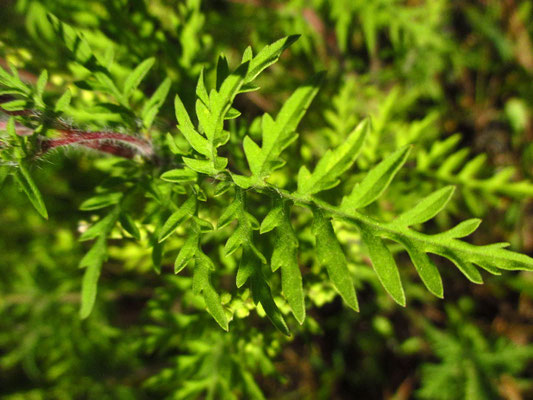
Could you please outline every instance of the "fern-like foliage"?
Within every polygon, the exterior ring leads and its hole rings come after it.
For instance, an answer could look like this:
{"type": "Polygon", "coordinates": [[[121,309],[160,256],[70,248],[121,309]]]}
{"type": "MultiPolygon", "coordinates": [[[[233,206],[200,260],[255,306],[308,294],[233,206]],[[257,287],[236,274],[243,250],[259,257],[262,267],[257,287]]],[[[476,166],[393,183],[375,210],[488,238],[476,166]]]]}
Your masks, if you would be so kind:
{"type": "Polygon", "coordinates": [[[147,379],[144,385],[151,397],[181,399],[186,399],[199,397],[229,399],[247,398],[260,400],[266,398],[253,376],[260,373],[264,376],[276,375],[275,367],[270,356],[277,346],[270,338],[256,329],[236,330],[225,332],[218,329],[201,329],[202,323],[208,323],[209,317],[200,312],[175,318],[172,308],[174,297],[182,293],[179,289],[179,281],[191,281],[190,277],[170,276],[165,279],[167,283],[166,287],[157,289],[147,306],[150,317],[150,324],[145,327],[141,348],[144,353],[152,355],[166,355],[171,361],[156,374],[147,379]]]}
{"type": "MultiPolygon", "coordinates": [[[[296,320],[302,324],[305,318],[305,290],[298,263],[299,240],[290,214],[311,212],[316,260],[326,270],[332,285],[350,307],[357,311],[360,307],[344,253],[333,227],[333,221],[339,221],[357,230],[383,288],[399,305],[406,306],[406,299],[398,268],[389,248],[389,241],[395,241],[406,250],[423,282],[430,292],[439,297],[443,296],[441,276],[429,254],[435,254],[449,260],[472,282],[483,283],[478,267],[493,274],[500,274],[502,270],[533,270],[533,258],[507,250],[505,244],[477,246],[462,240],[478,227],[480,220],[471,218],[444,232],[430,235],[413,229],[430,220],[446,206],[455,189],[450,186],[435,191],[389,222],[381,221],[369,212],[369,206],[378,201],[409,157],[411,146],[404,146],[388,155],[376,165],[352,188],[345,183],[373,128],[370,120],[364,120],[349,132],[344,141],[324,154],[314,167],[301,166],[296,179],[282,188],[271,182],[270,176],[285,165],[283,154],[298,137],[297,128],[324,78],[324,73],[319,73],[301,86],[288,98],[275,117],[265,114],[261,117],[260,141],[246,135],[241,143],[249,172],[238,171],[231,162],[230,134],[224,121],[239,117],[240,113],[233,105],[236,95],[258,89],[253,82],[260,73],[279,59],[282,52],[296,40],[298,36],[289,36],[265,47],[255,56],[251,48],[247,48],[239,65],[232,71],[223,55],[219,58],[213,87],[206,83],[206,74],[201,70],[196,89],[195,114],[190,114],[180,96],[175,96],[175,110],[180,136],[167,136],[167,145],[174,158],[167,164],[162,158],[153,164],[131,161],[116,165],[113,179],[98,188],[98,194],[81,205],[84,210],[111,210],[82,234],[81,240],[96,240],[79,265],[86,268],[82,288],[81,317],[87,317],[93,308],[99,275],[107,255],[107,239],[118,223],[130,236],[150,243],[155,270],[159,273],[168,239],[177,233],[184,240],[175,260],[175,273],[191,266],[193,291],[202,296],[208,311],[222,328],[228,330],[232,311],[223,306],[211,273],[218,268],[206,249],[224,243],[223,257],[238,257],[236,287],[250,289],[254,303],[262,308],[272,323],[284,334],[289,334],[289,328],[273,294],[271,274],[281,270],[281,290],[296,320]],[[258,238],[257,231],[265,237],[272,237],[273,252],[269,260],[258,238]],[[335,201],[325,201],[326,192],[341,185],[345,196],[335,201]],[[250,198],[272,207],[261,217],[249,204],[250,198]],[[210,203],[217,200],[223,204],[223,211],[216,217],[209,209],[210,203]],[[144,226],[140,230],[131,216],[135,209],[142,214],[144,226]],[[183,137],[190,148],[181,148],[183,137]],[[144,204],[140,212],[135,204],[144,204]]],[[[6,129],[10,135],[8,151],[2,151],[2,157],[11,164],[10,172],[41,214],[46,215],[43,201],[26,168],[28,160],[43,148],[37,141],[37,135],[26,137],[19,134],[12,116],[6,129]]],[[[95,72],[93,77],[118,104],[122,115],[132,113],[130,98],[155,61],[149,58],[132,70],[118,90],[106,70],[95,72]]],[[[117,141],[133,144],[138,154],[149,160],[154,159],[153,148],[136,135],[96,136],[92,133],[77,141],[91,147],[117,154],[117,141]]],[[[39,109],[46,75],[39,82],[36,89],[31,88],[3,70],[0,83],[7,88],[4,92],[24,98],[23,103],[2,106],[12,114],[25,109],[29,100],[39,109]]],[[[151,99],[144,99],[143,124],[149,127],[170,86],[164,82],[151,99]]],[[[68,99],[61,98],[56,104],[56,110],[64,109],[68,99]]],[[[57,132],[71,132],[62,127],[54,127],[57,132]]],[[[89,53],[82,61],[92,59],[89,53]]],[[[450,170],[459,167],[456,161],[450,170]]]]}
{"type": "MultiPolygon", "coordinates": [[[[271,301],[270,288],[261,272],[266,261],[255,245],[253,231],[260,226],[246,207],[245,196],[250,191],[271,198],[277,205],[265,218],[261,225],[263,233],[276,227],[275,256],[272,261],[272,269],[277,269],[279,265],[292,266],[291,273],[282,274],[283,291],[297,319],[302,320],[301,301],[301,278],[295,266],[295,252],[298,246],[288,215],[293,207],[307,207],[313,212],[313,230],[316,240],[317,259],[325,267],[334,286],[349,306],[358,310],[357,299],[343,252],[331,224],[332,219],[348,223],[359,229],[375,270],[383,286],[396,302],[404,306],[406,301],[398,269],[384,239],[393,240],[405,247],[425,285],[435,295],[442,297],[443,292],[440,274],[427,253],[437,254],[453,262],[468,279],[476,283],[482,283],[482,277],[476,266],[495,274],[502,270],[533,270],[533,260],[526,256],[508,251],[505,244],[474,246],[460,239],[472,233],[480,223],[478,219],[468,220],[447,231],[434,235],[429,235],[413,230],[412,226],[428,221],[444,208],[453,193],[453,187],[447,187],[431,194],[391,222],[380,222],[363,210],[380,197],[409,156],[410,146],[399,149],[369,171],[365,178],[338,204],[328,204],[316,195],[340,184],[343,175],[353,165],[372,126],[368,121],[359,124],[339,147],[325,153],[312,172],[303,165],[299,171],[296,190],[292,191],[272,185],[268,182],[269,173],[285,164],[279,155],[295,138],[294,130],[314,93],[320,79],[313,79],[311,83],[297,90],[285,103],[275,121],[266,113],[262,120],[262,142],[260,146],[248,137],[244,139],[243,146],[250,170],[250,176],[237,174],[227,168],[216,168],[214,151],[208,151],[207,141],[213,143],[216,127],[206,119],[206,115],[219,115],[223,108],[216,104],[223,89],[211,91],[209,108],[205,111],[207,100],[203,89],[198,93],[197,108],[198,128],[191,136],[191,120],[178,98],[176,111],[181,130],[197,154],[210,158],[210,162],[201,158],[185,159],[187,166],[199,173],[218,179],[224,179],[221,175],[228,174],[236,186],[234,203],[228,207],[219,220],[219,224],[226,225],[230,215],[238,220],[238,225],[226,243],[226,255],[242,247],[241,261],[237,275],[237,287],[250,283],[255,300],[261,303],[272,322],[285,333],[286,326],[275,304],[271,301]],[[290,125],[285,121],[289,115],[297,116],[290,125]],[[200,147],[197,142],[206,142],[206,147],[200,147]]],[[[233,82],[247,75],[241,71],[247,66],[244,62],[222,82],[221,88],[235,86],[233,82]]],[[[235,91],[228,92],[224,109],[228,110],[235,91]]],[[[282,47],[274,44],[271,48],[282,47]]]]}
{"type": "Polygon", "coordinates": [[[486,172],[487,166],[487,156],[482,153],[469,160],[470,149],[466,148],[458,148],[461,138],[457,133],[444,140],[435,142],[430,149],[418,152],[416,170],[425,176],[443,183],[457,185],[465,202],[472,213],[480,216],[485,213],[477,198],[482,195],[494,205],[498,205],[500,195],[516,199],[533,198],[533,183],[526,179],[517,181],[513,180],[517,170],[513,167],[504,167],[491,176],[487,176],[486,172]]]}
{"type": "Polygon", "coordinates": [[[493,341],[488,339],[474,324],[466,322],[460,315],[457,309],[448,306],[448,316],[451,321],[451,329],[446,331],[440,330],[430,324],[426,324],[425,331],[432,349],[441,362],[423,364],[421,368],[421,387],[417,392],[417,397],[424,399],[448,400],[465,399],[494,399],[501,398],[498,389],[498,381],[506,374],[519,375],[533,358],[533,346],[518,346],[503,338],[493,341]]]}

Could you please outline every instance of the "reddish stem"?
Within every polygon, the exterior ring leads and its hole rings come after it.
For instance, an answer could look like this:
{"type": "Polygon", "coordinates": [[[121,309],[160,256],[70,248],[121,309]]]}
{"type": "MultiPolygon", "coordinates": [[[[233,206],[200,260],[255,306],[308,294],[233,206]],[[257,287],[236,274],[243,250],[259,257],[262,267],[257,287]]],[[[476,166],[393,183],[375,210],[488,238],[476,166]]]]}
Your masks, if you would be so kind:
{"type": "MultiPolygon", "coordinates": [[[[150,142],[141,138],[121,133],[105,131],[83,131],[75,129],[62,123],[54,129],[63,136],[57,139],[43,139],[41,142],[41,155],[51,149],[71,145],[79,145],[126,158],[132,158],[137,153],[149,158],[155,156],[150,142]]],[[[15,131],[18,136],[27,136],[32,135],[34,131],[18,123],[15,123],[15,131]]],[[[0,111],[10,115],[22,115],[26,116],[31,115],[36,115],[33,110],[7,111],[0,106],[0,111]]],[[[0,129],[5,130],[8,122],[0,121],[0,129]]]]}
{"type": "MultiPolygon", "coordinates": [[[[139,153],[149,157],[153,155],[153,149],[148,141],[130,135],[113,132],[99,131],[101,132],[88,132],[69,129],[59,129],[58,132],[62,133],[64,137],[61,139],[55,139],[55,145],[50,148],[74,144],[81,144],[85,145],[88,143],[105,141],[105,144],[113,146],[113,144],[108,142],[124,142],[136,148],[139,153]]],[[[93,145],[87,147],[98,148],[93,145]]]]}

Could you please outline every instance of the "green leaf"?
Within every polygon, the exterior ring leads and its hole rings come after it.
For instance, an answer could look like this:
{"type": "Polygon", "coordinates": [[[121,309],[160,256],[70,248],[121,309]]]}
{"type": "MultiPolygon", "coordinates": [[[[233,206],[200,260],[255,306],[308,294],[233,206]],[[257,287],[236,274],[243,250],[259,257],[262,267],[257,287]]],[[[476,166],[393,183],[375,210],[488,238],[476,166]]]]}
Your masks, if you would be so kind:
{"type": "Polygon", "coordinates": [[[106,73],[102,72],[96,72],[94,75],[99,83],[102,85],[101,90],[106,92],[114,96],[116,100],[120,102],[122,105],[126,105],[122,93],[118,89],[113,81],[106,73]]]}
{"type": "Polygon", "coordinates": [[[43,70],[40,75],[37,82],[36,87],[34,98],[35,103],[38,107],[45,108],[46,106],[43,100],[43,98],[44,90],[48,81],[48,72],[45,70],[43,70]]]}
{"type": "Polygon", "coordinates": [[[197,177],[197,173],[195,171],[188,169],[174,169],[164,172],[160,177],[161,179],[168,182],[175,182],[175,183],[196,181],[197,177]]]}
{"type": "Polygon", "coordinates": [[[174,273],[177,274],[187,265],[187,263],[193,259],[198,249],[199,238],[199,234],[197,231],[193,230],[187,237],[186,241],[181,248],[175,261],[174,268],[174,273]]]}
{"type": "Polygon", "coordinates": [[[27,100],[19,99],[15,100],[14,100],[2,103],[1,106],[4,110],[11,111],[20,111],[25,109],[29,106],[27,100]]]}
{"type": "Polygon", "coordinates": [[[87,254],[83,258],[80,263],[80,268],[86,268],[82,282],[80,318],[84,319],[89,316],[94,306],[97,292],[97,285],[101,270],[104,262],[107,258],[107,249],[105,236],[101,236],[94,244],[87,254]]]}
{"type": "Polygon", "coordinates": [[[253,230],[259,229],[259,224],[255,217],[245,211],[246,193],[242,190],[236,187],[235,192],[235,198],[233,204],[229,208],[225,210],[222,220],[223,225],[233,219],[237,219],[239,224],[227,241],[224,247],[224,254],[227,255],[231,254],[242,246],[243,251],[237,275],[237,287],[242,286],[253,271],[256,265],[266,264],[266,260],[262,253],[255,247],[253,239],[253,230]]]}
{"type": "Polygon", "coordinates": [[[241,116],[242,114],[240,111],[232,107],[231,107],[226,114],[224,118],[225,118],[225,120],[235,119],[241,116]]]}
{"type": "Polygon", "coordinates": [[[411,148],[410,146],[405,146],[395,152],[380,163],[377,166],[370,170],[362,182],[354,187],[350,195],[343,198],[341,209],[348,211],[364,207],[376,200],[386,189],[396,174],[406,161],[411,148]]]}
{"type": "Polygon", "coordinates": [[[219,138],[222,132],[224,117],[229,110],[234,99],[243,83],[248,70],[248,63],[242,64],[222,82],[219,92],[211,91],[209,101],[210,119],[209,123],[203,125],[207,138],[213,143],[219,138]]]}
{"type": "Polygon", "coordinates": [[[31,90],[27,85],[23,83],[17,75],[12,76],[2,68],[0,66],[0,84],[5,86],[19,90],[22,93],[28,95],[30,94],[31,90]]]}
{"type": "Polygon", "coordinates": [[[197,84],[196,90],[196,94],[199,99],[207,106],[209,103],[209,96],[206,89],[205,85],[204,72],[204,68],[202,68],[200,72],[197,84]]]}
{"type": "Polygon", "coordinates": [[[468,148],[464,148],[449,156],[441,163],[437,171],[437,174],[443,176],[448,176],[451,174],[462,165],[463,165],[470,151],[468,148]]]}
{"type": "Polygon", "coordinates": [[[144,126],[150,128],[160,108],[165,101],[171,86],[171,79],[167,77],[159,86],[151,97],[145,104],[142,111],[141,117],[143,121],[144,126]]]}
{"type": "Polygon", "coordinates": [[[340,182],[339,178],[344,172],[350,168],[356,159],[368,134],[370,128],[370,124],[368,120],[364,120],[353,130],[345,141],[334,150],[328,150],[325,155],[321,158],[312,174],[308,177],[306,172],[298,175],[298,193],[302,195],[311,195],[331,188],[335,186],[340,182]]]}
{"type": "Polygon", "coordinates": [[[182,127],[187,128],[194,130],[194,126],[186,109],[184,105],[179,96],[176,94],[174,103],[175,107],[175,112],[176,118],[178,122],[178,127],[182,127]]]}
{"type": "Polygon", "coordinates": [[[482,284],[483,280],[481,275],[477,268],[471,263],[460,257],[456,257],[454,254],[447,252],[440,252],[439,255],[443,256],[452,261],[461,272],[472,282],[478,284],[482,284]]]}
{"type": "Polygon", "coordinates": [[[12,116],[11,115],[7,123],[6,130],[12,139],[16,140],[20,140],[17,135],[15,125],[15,118],[12,116]]]}
{"type": "Polygon", "coordinates": [[[196,113],[201,129],[208,139],[211,144],[214,141],[216,132],[216,124],[214,120],[215,119],[207,105],[205,105],[199,98],[196,102],[195,107],[196,113]]]}
{"type": "Polygon", "coordinates": [[[236,214],[239,212],[240,206],[239,202],[235,201],[234,201],[227,207],[226,208],[219,218],[217,224],[217,229],[221,229],[230,223],[239,216],[236,214]]]}
{"type": "Polygon", "coordinates": [[[479,226],[482,220],[477,218],[474,218],[463,221],[454,227],[444,232],[440,233],[434,236],[444,239],[450,239],[466,237],[475,231],[479,226]]]}
{"type": "Polygon", "coordinates": [[[368,249],[372,265],[381,283],[385,289],[398,304],[405,306],[406,302],[405,296],[398,269],[392,255],[384,243],[382,239],[375,235],[368,228],[363,225],[360,225],[360,230],[362,235],[362,239],[368,249]]]}
{"type": "Polygon", "coordinates": [[[277,116],[274,122],[268,113],[264,115],[262,121],[262,147],[260,148],[247,135],[244,140],[244,148],[248,163],[253,174],[261,179],[273,170],[283,150],[297,138],[295,131],[299,123],[316,95],[324,77],[324,73],[319,73],[308,82],[296,90],[284,104],[277,116]]]}
{"type": "MultiPolygon", "coordinates": [[[[503,248],[509,245],[505,243],[498,243],[490,245],[478,246],[447,237],[445,232],[441,234],[428,235],[389,223],[382,223],[372,218],[355,211],[351,215],[339,210],[339,218],[346,222],[359,226],[364,225],[371,229],[373,234],[397,241],[408,239],[416,243],[422,251],[439,255],[457,263],[462,262],[461,267],[465,263],[476,264],[486,269],[497,270],[518,270],[533,271],[533,258],[523,254],[513,252],[503,248]]],[[[455,231],[459,234],[472,231],[477,225],[479,220],[474,219],[464,223],[466,231],[461,227],[455,231]]],[[[478,283],[482,277],[476,277],[473,271],[470,275],[478,283]]],[[[467,273],[472,269],[465,265],[463,272],[467,273]]],[[[321,204],[317,199],[313,200],[321,204]]],[[[452,234],[456,228],[452,228],[452,234]]]]}
{"type": "Polygon", "coordinates": [[[21,189],[26,195],[34,207],[39,213],[43,218],[48,219],[48,213],[40,192],[34,182],[26,167],[24,162],[21,162],[17,171],[14,176],[17,183],[21,189]]]}
{"type": "Polygon", "coordinates": [[[481,171],[485,163],[487,158],[486,154],[478,154],[476,157],[469,161],[467,163],[461,170],[461,171],[458,175],[458,177],[464,180],[467,180],[472,178],[481,171]]]}
{"type": "Polygon", "coordinates": [[[79,209],[83,211],[95,210],[107,207],[119,203],[124,193],[118,192],[111,192],[109,193],[99,194],[90,198],[86,200],[81,204],[79,209]]]}
{"type": "Polygon", "coordinates": [[[251,287],[253,299],[256,305],[260,302],[267,316],[272,323],[279,331],[290,337],[290,333],[282,314],[275,302],[272,296],[271,290],[262,273],[256,272],[251,277],[251,287]]]}
{"type": "Polygon", "coordinates": [[[229,329],[226,313],[221,303],[219,295],[214,289],[210,282],[210,270],[214,269],[213,263],[206,255],[201,252],[198,252],[196,258],[196,264],[193,277],[193,289],[194,293],[202,293],[208,311],[219,325],[227,332],[229,329]]]}
{"type": "Polygon", "coordinates": [[[141,240],[141,235],[139,230],[134,220],[133,219],[129,214],[125,212],[121,212],[119,216],[119,220],[122,227],[128,233],[137,240],[141,240]]]}
{"type": "Polygon", "coordinates": [[[123,93],[125,99],[128,99],[131,95],[137,88],[146,75],[155,63],[155,59],[156,58],[152,57],[145,60],[138,65],[127,78],[124,84],[124,88],[123,93]]]}
{"type": "Polygon", "coordinates": [[[260,228],[260,234],[266,233],[272,230],[277,227],[283,223],[283,208],[278,205],[270,210],[266,216],[261,223],[260,228]]]}
{"type": "Polygon", "coordinates": [[[419,275],[427,289],[436,296],[443,299],[443,289],[442,280],[439,271],[435,265],[422,249],[421,249],[412,242],[407,239],[399,240],[399,241],[406,249],[419,275]]]}
{"type": "Polygon", "coordinates": [[[52,14],[48,13],[47,16],[59,38],[71,52],[71,57],[73,56],[76,62],[87,67],[91,66],[90,62],[94,60],[94,55],[87,41],[81,34],[71,26],[62,22],[52,14]]]}
{"type": "Polygon", "coordinates": [[[6,179],[9,175],[9,171],[10,172],[8,167],[0,165],[0,189],[2,189],[2,187],[6,179]]]}
{"type": "MultiPolygon", "coordinates": [[[[281,263],[281,275],[282,291],[292,311],[294,316],[299,323],[303,324],[306,315],[305,304],[305,297],[304,293],[301,273],[295,255],[293,260],[288,259],[283,261],[275,261],[281,263]]],[[[295,249],[293,253],[297,253],[295,249]]]]}
{"type": "Polygon", "coordinates": [[[191,196],[182,204],[180,208],[171,215],[167,220],[161,229],[159,233],[159,237],[158,242],[160,243],[167,239],[175,230],[179,225],[191,217],[192,217],[196,210],[196,196],[191,196]]]}
{"type": "MultiPolygon", "coordinates": [[[[182,157],[182,159],[187,166],[196,172],[208,175],[216,175],[219,171],[213,167],[212,163],[208,160],[203,160],[190,158],[186,157],[182,157]]],[[[227,159],[226,160],[227,163],[227,159]]]]}
{"type": "Polygon", "coordinates": [[[426,170],[440,161],[441,158],[453,150],[458,144],[461,140],[461,135],[456,134],[451,136],[443,141],[439,141],[435,142],[430,150],[429,154],[423,151],[419,152],[417,156],[417,167],[422,170],[426,170]]]}
{"type": "Polygon", "coordinates": [[[246,158],[251,170],[254,175],[259,175],[261,168],[261,164],[262,152],[260,147],[248,136],[246,136],[243,141],[243,147],[246,158]]]}
{"type": "Polygon", "coordinates": [[[216,75],[216,90],[220,90],[221,86],[224,81],[230,74],[229,66],[226,57],[222,54],[220,54],[217,62],[216,75]]]}
{"type": "Polygon", "coordinates": [[[236,284],[237,288],[242,287],[248,280],[255,270],[261,268],[261,261],[252,250],[248,247],[244,247],[242,255],[239,264],[237,272],[236,280],[236,284]]]}
{"type": "Polygon", "coordinates": [[[447,204],[453,195],[455,188],[452,186],[448,186],[434,192],[422,200],[413,208],[399,215],[394,221],[395,224],[403,226],[409,226],[425,222],[439,213],[447,204]]]}
{"type": "Polygon", "coordinates": [[[171,134],[167,132],[165,136],[165,141],[171,152],[175,155],[183,155],[187,153],[181,149],[177,144],[174,138],[171,134]]]}
{"type": "Polygon", "coordinates": [[[273,255],[272,253],[271,264],[272,272],[281,268],[281,275],[282,291],[296,319],[301,325],[305,318],[305,304],[302,278],[297,259],[297,255],[299,243],[296,235],[291,225],[289,217],[290,211],[287,204],[280,201],[276,205],[265,218],[261,224],[260,233],[266,232],[276,227],[273,255]]]}
{"type": "Polygon", "coordinates": [[[249,62],[250,64],[246,76],[245,83],[248,83],[255,79],[264,69],[277,62],[282,52],[296,41],[301,35],[291,35],[275,42],[265,47],[249,62]]]}
{"type": "Polygon", "coordinates": [[[153,241],[151,259],[152,257],[152,266],[157,275],[161,275],[161,270],[164,251],[164,243],[156,242],[158,241],[153,241]]]}
{"type": "Polygon", "coordinates": [[[115,207],[110,213],[100,220],[92,225],[84,232],[82,234],[79,239],[81,241],[91,240],[99,236],[106,236],[110,233],[114,226],[116,222],[119,215],[119,207],[115,207]]]}
{"type": "Polygon", "coordinates": [[[253,56],[253,51],[251,47],[252,46],[248,46],[243,53],[241,63],[244,63],[252,60],[253,56]]]}
{"type": "Polygon", "coordinates": [[[215,190],[214,197],[217,197],[222,195],[228,191],[232,186],[230,182],[228,181],[221,181],[216,185],[215,190]]]}
{"type": "Polygon", "coordinates": [[[316,240],[316,251],[318,260],[321,266],[325,266],[334,287],[348,305],[356,311],[359,311],[359,307],[352,278],[348,268],[345,256],[334,232],[331,222],[320,209],[313,209],[314,220],[313,221],[313,230],[316,240]]]}
{"type": "MultiPolygon", "coordinates": [[[[234,252],[244,243],[246,243],[248,236],[248,230],[244,225],[239,225],[231,235],[226,242],[224,249],[224,255],[227,256],[231,255],[234,252]]],[[[244,254],[243,257],[244,259],[244,254]]]]}
{"type": "MultiPolygon", "coordinates": [[[[456,258],[480,265],[491,265],[504,270],[520,270],[533,271],[533,258],[523,254],[513,252],[506,249],[502,248],[501,244],[497,244],[481,246],[477,246],[456,240],[452,240],[447,242],[440,242],[441,246],[436,245],[430,251],[448,258],[450,254],[445,251],[448,246],[448,252],[452,252],[456,258]]],[[[503,244],[503,246],[508,246],[508,244],[503,244]]]]}
{"type": "Polygon", "coordinates": [[[193,216],[193,219],[196,225],[200,230],[202,232],[210,232],[215,230],[215,229],[212,223],[204,219],[193,216]]]}
{"type": "Polygon", "coordinates": [[[212,157],[212,147],[207,139],[206,139],[201,135],[194,129],[188,127],[182,126],[178,126],[179,129],[193,149],[199,153],[207,157],[212,157]]]}
{"type": "Polygon", "coordinates": [[[71,92],[68,88],[59,99],[56,103],[55,106],[54,111],[57,112],[64,112],[70,104],[72,96],[71,92]]]}
{"type": "MultiPolygon", "coordinates": [[[[196,92],[198,99],[195,107],[199,124],[209,143],[209,152],[204,150],[202,154],[206,155],[213,164],[211,170],[221,170],[225,167],[217,166],[216,148],[221,146],[229,140],[229,134],[223,130],[223,125],[236,95],[239,93],[244,84],[254,79],[259,73],[278,59],[281,52],[293,42],[297,37],[293,36],[281,40],[265,48],[249,61],[244,61],[233,73],[228,73],[227,63],[223,55],[219,60],[217,71],[217,80],[216,89],[212,89],[208,96],[203,77],[203,69],[200,75],[196,92]]],[[[239,111],[235,110],[228,117],[233,118],[239,111]]],[[[198,151],[202,146],[195,147],[190,140],[191,146],[198,151]]],[[[189,130],[190,136],[194,137],[193,131],[189,130]]],[[[246,87],[245,91],[250,90],[246,87]]]]}
{"type": "Polygon", "coordinates": [[[251,177],[234,174],[230,174],[233,181],[238,187],[243,189],[247,189],[254,185],[254,181],[251,177]]]}
{"type": "Polygon", "coordinates": [[[19,99],[15,100],[14,100],[2,103],[1,106],[4,109],[8,111],[20,111],[25,109],[29,106],[27,100],[19,99]]]}

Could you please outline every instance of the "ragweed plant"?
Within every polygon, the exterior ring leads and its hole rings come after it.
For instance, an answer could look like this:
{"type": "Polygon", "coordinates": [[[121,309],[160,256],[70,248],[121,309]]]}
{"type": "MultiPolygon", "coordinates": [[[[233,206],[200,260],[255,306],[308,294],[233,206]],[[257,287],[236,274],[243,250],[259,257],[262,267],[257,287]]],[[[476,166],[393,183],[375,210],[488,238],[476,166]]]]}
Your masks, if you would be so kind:
{"type": "MultiPolygon", "coordinates": [[[[45,202],[31,176],[31,164],[54,148],[81,146],[123,157],[126,161],[111,160],[110,178],[96,188],[97,194],[81,203],[80,210],[87,211],[103,210],[100,219],[83,231],[79,239],[93,243],[79,265],[86,270],[83,277],[80,316],[87,319],[95,305],[99,277],[109,255],[109,239],[117,229],[151,247],[154,268],[159,274],[167,258],[173,256],[175,274],[189,266],[192,276],[192,291],[203,298],[206,309],[223,329],[228,330],[236,309],[232,300],[223,302],[216,282],[222,262],[229,262],[229,273],[235,276],[235,287],[227,288],[233,301],[245,289],[249,290],[254,303],[282,333],[289,335],[289,328],[277,292],[281,292],[290,311],[300,324],[306,319],[305,288],[298,259],[302,232],[311,233],[315,264],[324,269],[331,284],[349,307],[357,311],[360,306],[343,248],[334,227],[339,223],[357,235],[382,286],[396,303],[405,307],[406,299],[398,267],[390,249],[393,241],[406,251],[426,288],[437,297],[444,297],[441,275],[429,253],[449,260],[472,282],[480,284],[483,280],[480,269],[497,275],[504,270],[533,270],[533,258],[506,249],[507,243],[473,245],[462,239],[475,231],[481,221],[472,217],[443,232],[427,235],[419,227],[435,217],[453,197],[454,186],[446,186],[426,196],[420,196],[417,202],[391,220],[382,220],[372,212],[401,168],[408,162],[412,146],[406,145],[388,154],[354,183],[349,178],[358,156],[373,133],[372,120],[363,120],[350,131],[342,143],[324,153],[313,166],[300,165],[296,176],[285,170],[284,154],[298,139],[297,129],[325,78],[324,73],[318,73],[293,92],[274,117],[265,112],[251,132],[232,137],[241,114],[234,101],[239,94],[259,90],[254,82],[298,37],[290,35],[267,46],[255,55],[250,47],[246,49],[238,66],[231,69],[225,56],[220,56],[211,81],[203,69],[197,81],[194,113],[190,113],[178,93],[174,101],[178,132],[152,138],[121,132],[85,130],[61,119],[62,111],[71,109],[72,96],[68,91],[54,103],[46,98],[47,71],[41,74],[35,86],[28,85],[19,78],[15,69],[0,72],[1,94],[15,97],[1,107],[10,117],[3,128],[7,135],[2,142],[2,176],[12,175],[16,183],[43,217],[47,217],[45,202]]],[[[78,59],[90,72],[87,88],[102,90],[116,102],[116,106],[105,105],[115,121],[124,121],[134,128],[139,106],[142,125],[150,126],[169,91],[169,83],[163,82],[151,97],[142,98],[142,107],[130,100],[156,62],[153,58],[143,61],[120,82],[114,82],[113,73],[102,65],[82,37],[69,35],[67,26],[58,22],[56,26],[78,59]]],[[[457,156],[453,156],[441,165],[457,164],[457,156]]]]}

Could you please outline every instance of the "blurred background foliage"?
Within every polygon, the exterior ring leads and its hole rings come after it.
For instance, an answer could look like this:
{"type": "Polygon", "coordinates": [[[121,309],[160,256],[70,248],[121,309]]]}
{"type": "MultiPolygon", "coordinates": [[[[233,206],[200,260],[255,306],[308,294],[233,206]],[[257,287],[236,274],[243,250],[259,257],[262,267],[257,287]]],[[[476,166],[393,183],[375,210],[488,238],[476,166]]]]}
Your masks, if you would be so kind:
{"type": "MultiPolygon", "coordinates": [[[[372,115],[375,131],[357,164],[362,173],[396,147],[413,142],[415,156],[373,211],[387,219],[412,206],[422,195],[451,183],[458,187],[453,202],[429,229],[437,230],[474,215],[485,220],[471,240],[475,243],[509,241],[515,250],[533,254],[533,23],[533,0],[497,0],[344,0],[278,1],[256,0],[106,0],[0,0],[0,67],[17,66],[22,79],[34,84],[43,68],[50,74],[45,96],[56,99],[68,88],[73,99],[63,118],[77,125],[131,132],[140,131],[163,149],[166,132],[176,132],[171,97],[178,92],[186,104],[192,104],[196,79],[202,66],[213,66],[220,51],[234,64],[249,43],[256,50],[290,33],[303,35],[259,81],[262,90],[241,96],[236,103],[244,118],[231,122],[232,140],[239,144],[245,134],[259,135],[256,116],[277,110],[289,93],[316,71],[327,69],[327,80],[300,128],[302,147],[287,160],[294,172],[302,162],[312,163],[329,147],[339,144],[362,118],[372,115]],[[114,103],[112,90],[95,77],[95,65],[121,83],[135,66],[151,56],[157,58],[153,68],[127,105],[114,103]],[[154,122],[141,117],[143,102],[169,77],[171,93],[154,122]],[[83,42],[73,40],[72,31],[82,36],[83,42]]],[[[236,312],[229,334],[219,329],[190,290],[191,276],[171,274],[172,259],[161,260],[162,274],[154,273],[149,249],[119,230],[113,233],[93,315],[82,322],[78,316],[81,273],[77,266],[88,247],[77,239],[94,216],[77,209],[118,163],[116,159],[74,149],[49,154],[33,172],[47,204],[50,220],[43,220],[9,181],[2,186],[0,217],[0,393],[4,399],[240,399],[343,399],[362,398],[411,399],[533,399],[533,324],[533,277],[526,273],[507,273],[497,277],[488,276],[483,286],[474,286],[443,262],[439,269],[444,278],[445,300],[438,300],[422,289],[412,269],[401,270],[410,301],[406,310],[397,306],[381,289],[360,249],[359,238],[346,227],[336,225],[360,293],[361,313],[346,310],[329,285],[317,279],[321,272],[310,273],[310,231],[301,230],[301,262],[308,298],[308,320],[289,338],[283,337],[263,318],[250,314],[249,292],[227,300],[236,312]]],[[[235,259],[219,257],[221,287],[235,268],[235,259]]],[[[231,155],[233,165],[246,167],[242,152],[231,155]]],[[[283,184],[289,179],[280,173],[272,178],[283,184]]],[[[400,265],[409,263],[401,253],[395,255],[400,265]]]]}

